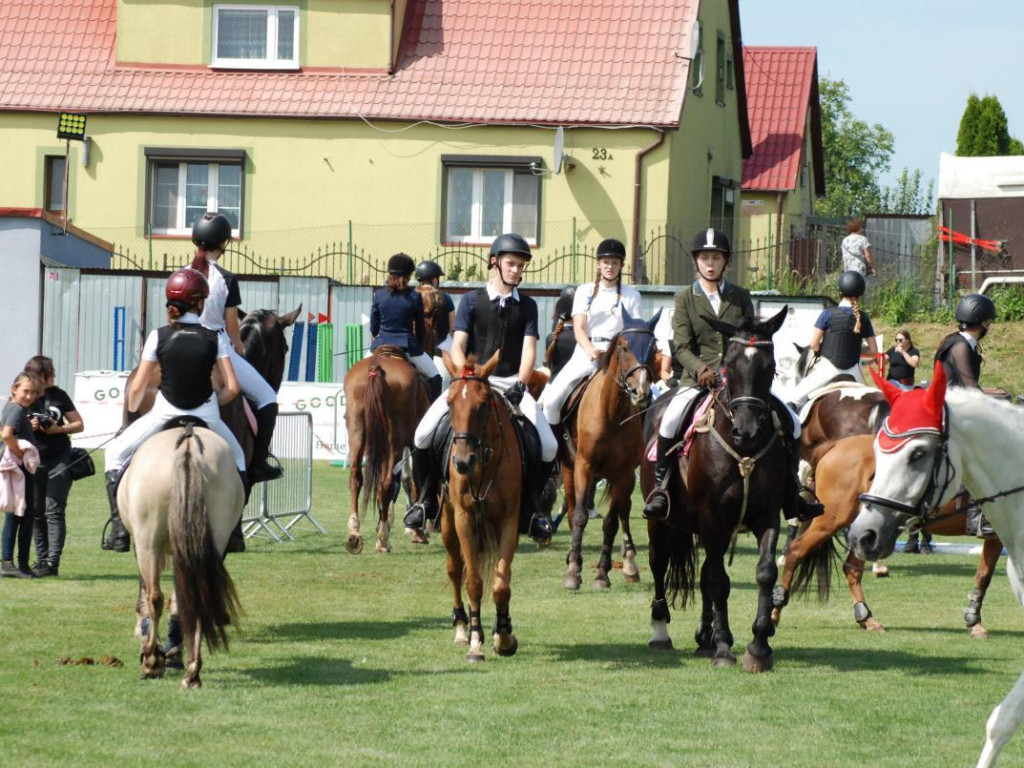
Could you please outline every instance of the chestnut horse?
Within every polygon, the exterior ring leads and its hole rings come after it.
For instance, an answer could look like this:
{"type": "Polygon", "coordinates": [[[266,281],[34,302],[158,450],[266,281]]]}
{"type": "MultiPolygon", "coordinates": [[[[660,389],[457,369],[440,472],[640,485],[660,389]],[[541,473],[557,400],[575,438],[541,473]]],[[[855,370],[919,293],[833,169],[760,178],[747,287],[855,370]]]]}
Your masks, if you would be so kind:
{"type": "MultiPolygon", "coordinates": [[[[767,639],[776,632],[770,616],[777,573],[775,553],[778,540],[786,464],[783,426],[772,403],[770,391],[775,372],[773,335],[782,326],[788,307],[767,321],[750,318],[737,328],[713,318],[705,318],[726,337],[724,350],[725,384],[711,394],[715,401],[697,426],[687,456],[679,455],[679,473],[672,473],[667,489],[671,500],[669,516],[663,521],[648,520],[650,566],[655,584],[650,647],[672,649],[667,627],[671,617],[665,589],[671,592],[673,605],[680,594],[686,606],[696,589],[697,545],[702,545],[705,553],[699,583],[703,608],[695,637],[698,655],[712,657],[715,666],[733,666],[736,661],[731,649],[733,642],[728,616],[729,579],[724,556],[740,531],[750,530],[758,541],[759,554],[756,575],[758,597],[753,640],[747,647],[742,663],[749,672],[767,671],[773,667],[773,653],[767,639]]],[[[647,455],[642,464],[642,484],[646,496],[653,487],[653,463],[647,455]]]]}
{"type": "MultiPolygon", "coordinates": [[[[837,558],[834,537],[852,523],[859,511],[859,495],[869,488],[874,475],[875,463],[873,448],[874,435],[855,435],[823,446],[817,461],[816,482],[818,499],[825,505],[825,513],[813,519],[789,545],[779,586],[776,590],[776,607],[771,617],[777,626],[783,609],[793,592],[798,594],[807,590],[816,579],[819,600],[827,600],[833,564],[837,558]]],[[[998,537],[989,537],[984,542],[968,605],[964,610],[965,623],[972,637],[983,638],[989,635],[981,622],[982,605],[1003,546],[998,537]]],[[[866,603],[861,583],[865,563],[850,549],[843,566],[854,609],[854,618],[860,626],[870,631],[884,631],[884,627],[872,614],[866,603]]],[[[967,498],[962,495],[944,506],[925,526],[925,530],[934,534],[964,536],[966,517],[962,510],[967,498]]]]}
{"type": "Polygon", "coordinates": [[[502,656],[512,656],[517,652],[518,642],[514,635],[509,611],[511,566],[518,542],[522,478],[522,454],[507,401],[491,388],[487,378],[499,362],[500,349],[482,367],[471,357],[464,369],[457,369],[446,353],[443,358],[453,381],[448,392],[453,440],[446,464],[449,475],[446,492],[442,494],[441,534],[447,553],[447,570],[454,596],[453,620],[455,645],[468,645],[467,662],[484,661],[481,610],[485,574],[493,568],[493,598],[496,610],[496,621],[492,632],[494,652],[502,656]],[[470,610],[467,617],[462,598],[462,586],[465,581],[470,610]]]}
{"type": "Polygon", "coordinates": [[[572,525],[571,543],[563,585],[568,590],[580,589],[582,573],[582,539],[588,520],[587,492],[601,478],[606,479],[610,508],[603,522],[603,542],[593,586],[600,589],[610,589],[609,573],[612,569],[612,550],[620,522],[622,527],[623,576],[626,582],[639,582],[635,548],[630,529],[631,496],[636,483],[636,471],[642,457],[643,447],[641,419],[631,417],[650,403],[650,390],[654,377],[651,367],[656,346],[653,329],[660,315],[660,310],[650,322],[631,318],[624,309],[624,326],[599,359],[598,368],[579,396],[578,405],[559,431],[559,450],[567,512],[572,525]]]}
{"type": "Polygon", "coordinates": [[[391,552],[390,534],[392,505],[398,494],[400,477],[396,469],[405,453],[413,444],[416,426],[430,405],[427,391],[415,368],[399,348],[383,345],[370,356],[359,361],[346,373],[343,384],[346,401],[345,417],[349,446],[351,508],[348,523],[347,550],[353,554],[361,553],[363,546],[360,524],[360,494],[365,507],[372,492],[378,513],[376,552],[391,552]],[[366,477],[364,482],[364,456],[366,460],[366,477]]]}
{"type": "Polygon", "coordinates": [[[437,323],[439,315],[447,314],[443,292],[428,283],[420,283],[416,288],[423,301],[425,317],[425,333],[421,345],[425,354],[432,358],[437,354],[436,346],[445,340],[437,338],[437,323]]]}
{"type": "Polygon", "coordinates": [[[141,653],[143,679],[164,677],[166,658],[158,643],[158,632],[164,601],[159,579],[169,553],[173,566],[177,614],[191,649],[182,686],[201,687],[201,647],[204,640],[210,650],[228,646],[226,627],[233,623],[239,609],[232,581],[225,568],[223,557],[229,536],[241,517],[245,493],[229,445],[213,431],[190,424],[156,433],[141,445],[128,466],[118,489],[118,504],[124,524],[132,536],[142,584],[140,613],[150,618],[141,653]]]}

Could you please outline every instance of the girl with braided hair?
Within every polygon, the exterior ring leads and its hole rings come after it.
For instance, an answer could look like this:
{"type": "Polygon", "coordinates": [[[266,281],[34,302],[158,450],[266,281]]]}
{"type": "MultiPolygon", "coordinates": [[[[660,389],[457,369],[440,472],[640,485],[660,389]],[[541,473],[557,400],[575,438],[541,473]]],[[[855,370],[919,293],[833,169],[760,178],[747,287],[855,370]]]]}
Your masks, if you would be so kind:
{"type": "Polygon", "coordinates": [[[862,343],[866,341],[867,355],[874,358],[878,352],[873,326],[867,313],[860,308],[859,303],[866,286],[865,277],[858,272],[850,270],[841,274],[838,281],[838,288],[841,299],[838,306],[823,310],[816,321],[809,348],[820,357],[812,369],[795,387],[793,403],[797,411],[808,400],[811,393],[843,373],[860,383],[864,381],[860,366],[862,343]]]}
{"type": "Polygon", "coordinates": [[[549,424],[560,423],[562,405],[577,383],[597,369],[597,361],[623,327],[625,317],[639,318],[641,314],[641,301],[639,293],[634,287],[622,285],[622,270],[625,259],[625,246],[619,240],[607,239],[600,243],[597,250],[598,272],[593,284],[583,284],[576,290],[572,309],[573,331],[577,344],[572,356],[565,366],[546,387],[541,397],[540,404],[549,424]]]}

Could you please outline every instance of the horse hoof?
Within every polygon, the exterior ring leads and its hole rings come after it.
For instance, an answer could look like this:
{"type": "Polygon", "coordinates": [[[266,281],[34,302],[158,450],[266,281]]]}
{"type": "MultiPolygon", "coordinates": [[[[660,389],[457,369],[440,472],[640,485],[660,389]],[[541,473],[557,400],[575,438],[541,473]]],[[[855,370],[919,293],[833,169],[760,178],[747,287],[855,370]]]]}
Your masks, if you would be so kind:
{"type": "Polygon", "coordinates": [[[699,658],[711,658],[714,656],[714,652],[712,648],[708,647],[699,647],[695,651],[695,656],[699,658]]]}
{"type": "Polygon", "coordinates": [[[424,530],[412,530],[412,536],[410,540],[412,544],[429,544],[429,536],[424,530]]]}
{"type": "Polygon", "coordinates": [[[592,583],[592,588],[600,590],[608,590],[612,587],[610,581],[607,576],[608,575],[596,577],[592,583]]]}
{"type": "Polygon", "coordinates": [[[773,608],[771,615],[771,620],[774,626],[778,626],[781,618],[781,610],[778,608],[773,608]]]}
{"type": "Polygon", "coordinates": [[[874,576],[877,578],[885,578],[889,577],[889,569],[885,566],[875,566],[872,571],[874,576]]]}
{"type": "Polygon", "coordinates": [[[649,648],[657,650],[664,650],[666,651],[674,649],[671,639],[666,639],[664,640],[651,640],[648,644],[649,648]]]}
{"type": "Polygon", "coordinates": [[[743,658],[743,666],[746,671],[750,673],[761,673],[771,671],[773,667],[773,657],[770,653],[767,657],[757,657],[750,653],[750,651],[746,651],[743,658]]]}
{"type": "Polygon", "coordinates": [[[350,535],[347,541],[346,546],[349,553],[355,555],[360,554],[363,550],[364,543],[362,537],[358,535],[350,535]]]}
{"type": "Polygon", "coordinates": [[[535,539],[538,548],[543,549],[550,547],[552,540],[553,539],[549,538],[544,539],[535,539]]]}
{"type": "Polygon", "coordinates": [[[497,654],[503,657],[510,657],[515,655],[518,649],[518,641],[513,635],[511,638],[511,644],[506,647],[502,647],[500,638],[496,636],[494,642],[494,649],[497,654]]]}
{"type": "Polygon", "coordinates": [[[390,544],[384,544],[378,541],[375,546],[375,552],[386,554],[391,552],[392,548],[390,544]]]}
{"type": "Polygon", "coordinates": [[[737,663],[734,655],[730,654],[727,656],[714,656],[712,663],[715,668],[723,668],[734,667],[737,663]]]}
{"type": "Polygon", "coordinates": [[[639,583],[641,579],[639,572],[623,572],[624,583],[639,583]]]}
{"type": "Polygon", "coordinates": [[[466,654],[466,661],[469,663],[482,663],[485,659],[484,655],[480,652],[471,652],[466,654]]]}
{"type": "Polygon", "coordinates": [[[581,577],[577,569],[570,567],[563,579],[563,586],[565,589],[574,591],[580,589],[581,583],[581,577]]]}
{"type": "Polygon", "coordinates": [[[859,622],[863,629],[870,632],[885,633],[886,629],[878,620],[873,617],[870,617],[863,622],[859,622]]]}
{"type": "Polygon", "coordinates": [[[182,680],[182,688],[186,690],[194,688],[202,688],[202,681],[197,677],[193,679],[187,677],[182,680]]]}
{"type": "Polygon", "coordinates": [[[970,628],[969,633],[971,638],[980,639],[986,639],[989,637],[989,633],[981,624],[977,624],[970,628]]]}

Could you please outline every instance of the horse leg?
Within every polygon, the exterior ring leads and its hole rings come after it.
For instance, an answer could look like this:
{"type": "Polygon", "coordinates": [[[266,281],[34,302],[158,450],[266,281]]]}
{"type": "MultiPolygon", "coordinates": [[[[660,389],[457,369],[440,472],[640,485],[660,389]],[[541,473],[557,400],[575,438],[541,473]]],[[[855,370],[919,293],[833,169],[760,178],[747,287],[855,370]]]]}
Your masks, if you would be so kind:
{"type": "Polygon", "coordinates": [[[648,645],[654,649],[671,650],[673,646],[668,630],[671,617],[665,590],[665,580],[669,559],[665,550],[668,545],[665,536],[658,534],[666,532],[664,526],[650,522],[649,527],[649,564],[654,584],[654,598],[651,604],[651,623],[652,633],[648,645]]]}
{"type": "Polygon", "coordinates": [[[986,724],[986,742],[977,764],[978,768],[987,768],[994,766],[999,753],[1005,744],[1017,730],[1024,716],[1024,674],[1023,672],[1007,696],[992,712],[986,724]]]}
{"type": "Polygon", "coordinates": [[[495,568],[493,590],[493,599],[496,610],[496,619],[493,631],[493,646],[496,653],[501,656],[513,656],[517,652],[518,642],[514,634],[510,617],[511,577],[511,564],[518,541],[518,519],[510,515],[502,531],[499,547],[499,559],[495,568]]]}
{"type": "Polygon", "coordinates": [[[453,644],[457,646],[469,646],[468,625],[469,621],[464,607],[462,595],[462,588],[465,572],[465,566],[457,533],[455,529],[453,510],[445,498],[442,512],[441,531],[441,537],[447,553],[447,572],[453,592],[454,605],[452,615],[452,625],[454,629],[454,635],[453,644]]]}
{"type": "Polygon", "coordinates": [[[781,617],[781,611],[788,603],[790,596],[790,589],[797,567],[802,563],[809,553],[814,551],[833,534],[832,532],[814,524],[822,518],[814,518],[809,527],[790,542],[787,548],[783,564],[783,571],[778,585],[773,592],[773,608],[771,616],[773,623],[777,626],[781,617]]]}
{"type": "Polygon", "coordinates": [[[165,661],[163,651],[159,646],[158,637],[159,622],[163,609],[164,598],[160,586],[160,570],[158,558],[154,552],[143,550],[138,539],[135,540],[140,573],[145,584],[143,599],[143,610],[150,620],[148,631],[144,636],[141,651],[141,679],[163,678],[165,671],[165,661]]]}
{"type": "Polygon", "coordinates": [[[186,689],[191,688],[198,688],[202,687],[202,682],[200,678],[200,673],[202,666],[201,648],[203,636],[200,622],[196,620],[190,640],[189,656],[185,674],[182,681],[182,687],[186,689]]]}
{"type": "Polygon", "coordinates": [[[714,654],[713,636],[714,632],[714,606],[711,594],[711,572],[708,559],[706,557],[700,571],[700,589],[702,606],[701,614],[694,637],[697,644],[695,655],[705,658],[711,658],[714,654]]]}
{"type": "Polygon", "coordinates": [[[569,485],[572,484],[573,500],[570,511],[570,519],[572,524],[570,550],[567,556],[567,569],[563,582],[565,589],[578,590],[582,580],[582,541],[588,518],[588,512],[585,501],[586,491],[591,481],[591,467],[578,453],[572,479],[566,486],[566,497],[569,497],[569,485]]]}
{"type": "Polygon", "coordinates": [[[362,491],[364,481],[362,465],[364,453],[363,426],[361,420],[353,419],[354,424],[349,425],[350,469],[349,486],[351,498],[351,509],[348,521],[348,537],[345,548],[352,554],[360,554],[363,548],[363,541],[360,531],[359,497],[362,491]]]}
{"type": "Polygon", "coordinates": [[[770,671],[773,666],[773,653],[768,641],[775,633],[775,626],[771,619],[771,613],[773,606],[773,593],[778,574],[778,569],[775,559],[779,532],[777,527],[771,525],[759,535],[759,558],[756,570],[756,579],[758,586],[758,601],[756,614],[752,629],[754,636],[752,642],[748,645],[743,658],[744,669],[748,672],[754,673],[770,671]]]}
{"type": "Polygon", "coordinates": [[[624,500],[621,496],[622,489],[617,486],[612,486],[609,480],[610,504],[609,513],[604,519],[602,525],[603,540],[601,553],[596,568],[597,572],[592,586],[599,589],[609,589],[611,585],[608,573],[612,570],[612,552],[619,525],[619,518],[622,513],[623,502],[625,502],[627,516],[629,503],[628,495],[624,500]]]}
{"type": "Polygon", "coordinates": [[[731,583],[724,564],[724,552],[707,552],[706,566],[709,570],[709,583],[713,614],[713,632],[712,643],[714,651],[712,659],[713,665],[717,667],[735,666],[736,659],[731,650],[734,641],[729,624],[728,611],[728,601],[731,590],[731,583]]]}
{"type": "Polygon", "coordinates": [[[974,589],[970,592],[968,605],[964,610],[965,624],[969,630],[971,637],[982,639],[988,638],[989,634],[982,624],[982,606],[997,563],[1003,547],[1002,542],[995,538],[989,538],[984,541],[982,553],[975,575],[974,589]]]}
{"type": "Polygon", "coordinates": [[[483,583],[478,556],[476,549],[477,534],[471,515],[462,514],[457,522],[458,537],[465,566],[466,588],[469,605],[469,649],[466,656],[467,661],[473,663],[483,661],[483,634],[481,622],[481,606],[483,590],[483,583]]]}
{"type": "Polygon", "coordinates": [[[631,533],[630,524],[631,496],[636,484],[636,474],[631,470],[626,477],[626,483],[629,490],[623,494],[625,501],[618,515],[622,530],[623,580],[628,583],[635,583],[640,581],[639,570],[636,563],[636,548],[631,533]]]}
{"type": "Polygon", "coordinates": [[[881,622],[874,618],[866,602],[862,586],[865,561],[861,560],[850,550],[843,567],[854,608],[855,619],[860,626],[866,630],[876,632],[886,632],[881,622]]]}

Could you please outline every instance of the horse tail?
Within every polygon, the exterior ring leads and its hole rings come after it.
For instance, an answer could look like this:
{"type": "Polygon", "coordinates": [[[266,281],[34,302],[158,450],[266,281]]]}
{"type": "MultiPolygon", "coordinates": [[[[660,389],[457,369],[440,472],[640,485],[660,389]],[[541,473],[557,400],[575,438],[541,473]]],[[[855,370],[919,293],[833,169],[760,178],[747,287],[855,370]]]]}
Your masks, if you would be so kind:
{"type": "Polygon", "coordinates": [[[228,648],[227,627],[240,610],[234,584],[224,566],[222,557],[215,545],[210,527],[207,503],[209,488],[200,457],[204,449],[203,443],[189,425],[176,443],[173,460],[172,488],[168,520],[168,525],[174,571],[175,595],[185,637],[191,641],[198,626],[210,652],[220,647],[228,648]]]}
{"type": "Polygon", "coordinates": [[[368,369],[368,378],[364,393],[365,468],[367,476],[363,489],[363,505],[367,505],[370,489],[377,489],[377,502],[383,506],[383,499],[391,490],[390,459],[392,448],[388,414],[385,401],[386,385],[384,368],[378,364],[371,364],[368,369]]]}
{"type": "Polygon", "coordinates": [[[661,525],[661,533],[656,544],[653,536],[650,546],[665,550],[668,562],[666,577],[666,590],[670,597],[671,605],[675,607],[679,598],[681,607],[691,604],[697,589],[697,560],[698,552],[693,534],[672,526],[661,525]]]}
{"type": "Polygon", "coordinates": [[[816,582],[818,601],[822,603],[827,602],[830,596],[832,575],[838,564],[839,558],[834,537],[828,537],[815,548],[809,551],[796,568],[792,589],[794,595],[802,597],[807,596],[810,591],[812,584],[816,582]]]}

